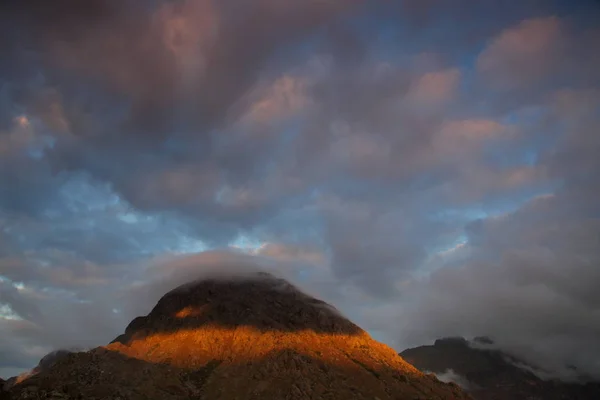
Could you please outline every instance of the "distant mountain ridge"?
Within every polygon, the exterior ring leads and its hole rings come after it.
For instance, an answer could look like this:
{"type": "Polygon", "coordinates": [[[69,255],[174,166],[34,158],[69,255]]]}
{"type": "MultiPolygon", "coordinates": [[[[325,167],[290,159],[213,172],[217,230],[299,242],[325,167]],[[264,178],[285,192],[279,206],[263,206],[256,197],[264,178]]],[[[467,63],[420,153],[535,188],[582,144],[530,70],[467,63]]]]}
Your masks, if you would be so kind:
{"type": "Polygon", "coordinates": [[[600,400],[600,383],[569,383],[552,380],[543,380],[533,373],[537,368],[501,351],[481,348],[481,345],[490,345],[494,342],[488,337],[478,337],[471,342],[461,337],[437,339],[433,346],[422,346],[405,350],[399,354],[407,361],[423,371],[429,371],[440,376],[452,374],[451,378],[459,382],[478,400],[600,400]]]}
{"type": "Polygon", "coordinates": [[[164,295],[148,315],[134,319],[122,334],[109,345],[88,351],[64,354],[51,365],[12,387],[8,393],[11,400],[52,398],[57,399],[197,399],[331,399],[407,400],[424,399],[468,400],[472,398],[456,385],[441,382],[433,375],[424,374],[406,362],[391,348],[374,340],[362,329],[345,318],[328,304],[303,293],[285,281],[268,274],[258,274],[241,279],[207,279],[186,284],[164,295]]]}

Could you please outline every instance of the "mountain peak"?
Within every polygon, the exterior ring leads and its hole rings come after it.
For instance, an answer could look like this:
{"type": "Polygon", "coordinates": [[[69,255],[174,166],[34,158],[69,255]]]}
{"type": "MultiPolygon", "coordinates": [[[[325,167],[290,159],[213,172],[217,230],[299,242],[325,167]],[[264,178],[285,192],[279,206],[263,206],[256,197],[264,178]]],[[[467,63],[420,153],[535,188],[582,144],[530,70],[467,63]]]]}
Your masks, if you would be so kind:
{"type": "Polygon", "coordinates": [[[164,295],[148,315],[134,319],[126,329],[125,333],[112,341],[125,344],[136,338],[156,334],[185,330],[190,331],[211,327],[217,329],[233,329],[244,326],[261,332],[272,331],[290,332],[311,331],[323,333],[341,333],[350,335],[363,333],[360,328],[340,315],[336,309],[322,301],[308,296],[286,281],[267,273],[259,273],[251,275],[233,278],[214,278],[194,281],[180,286],[164,295]]]}
{"type": "Polygon", "coordinates": [[[363,330],[339,314],[333,307],[302,292],[286,281],[266,273],[234,278],[213,278],[190,282],[165,294],[148,315],[134,319],[124,333],[107,346],[86,352],[74,353],[11,389],[15,399],[28,398],[27,388],[33,386],[38,390],[55,391],[63,389],[76,396],[97,397],[111,390],[122,398],[201,399],[363,399],[398,400],[421,398],[466,399],[470,398],[456,386],[443,383],[408,364],[391,348],[374,340],[363,330]]]}

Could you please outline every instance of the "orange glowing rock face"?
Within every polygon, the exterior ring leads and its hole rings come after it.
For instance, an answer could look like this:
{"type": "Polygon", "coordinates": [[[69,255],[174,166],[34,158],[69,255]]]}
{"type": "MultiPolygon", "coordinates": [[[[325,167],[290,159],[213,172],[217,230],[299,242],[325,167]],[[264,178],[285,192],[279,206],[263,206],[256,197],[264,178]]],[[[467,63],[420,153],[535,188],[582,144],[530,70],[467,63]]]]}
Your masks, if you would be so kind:
{"type": "MultiPolygon", "coordinates": [[[[404,361],[389,347],[374,341],[364,332],[355,335],[319,333],[310,330],[295,332],[263,332],[251,327],[226,328],[210,326],[192,331],[185,330],[171,333],[159,333],[131,340],[128,344],[114,343],[106,348],[133,358],[159,364],[167,364],[186,369],[199,369],[211,362],[219,362],[218,366],[203,390],[215,398],[239,398],[240,393],[255,393],[256,398],[286,398],[286,392],[297,386],[297,398],[320,398],[330,392],[338,393],[340,399],[363,398],[359,396],[373,395],[381,399],[404,398],[390,396],[391,394],[417,396],[421,385],[426,393],[429,386],[433,384],[432,380],[404,361]]],[[[440,383],[436,393],[449,395],[456,388],[440,383]]],[[[468,398],[459,396],[443,398],[468,398]]]]}
{"type": "Polygon", "coordinates": [[[197,316],[201,315],[203,311],[203,307],[192,307],[188,306],[175,313],[175,317],[180,319],[184,318],[197,316]]]}
{"type": "Polygon", "coordinates": [[[262,274],[245,280],[210,280],[192,283],[167,293],[147,316],[134,319],[120,336],[107,346],[74,356],[46,372],[29,379],[37,385],[60,385],[68,388],[70,382],[87,370],[93,371],[87,381],[92,382],[79,391],[80,395],[98,397],[98,388],[135,385],[129,393],[120,389],[123,398],[134,398],[179,399],[199,398],[204,399],[365,399],[396,400],[422,398],[451,399],[470,399],[457,386],[445,384],[421,372],[406,362],[391,348],[374,340],[364,331],[341,315],[332,307],[299,291],[288,283],[268,275],[262,274]]]}
{"type": "Polygon", "coordinates": [[[422,393],[438,394],[441,398],[455,399],[469,398],[457,388],[435,381],[404,361],[392,348],[375,341],[364,331],[343,317],[332,306],[301,293],[286,282],[263,274],[260,279],[239,281],[206,281],[180,288],[165,295],[148,316],[134,320],[124,334],[106,348],[133,358],[159,364],[167,364],[186,369],[199,369],[211,362],[219,363],[204,387],[205,393],[218,398],[332,398],[338,399],[367,398],[392,399],[413,398],[422,393]],[[239,397],[241,393],[248,393],[247,397],[239,397]],[[333,398],[327,393],[337,393],[333,398]]]}

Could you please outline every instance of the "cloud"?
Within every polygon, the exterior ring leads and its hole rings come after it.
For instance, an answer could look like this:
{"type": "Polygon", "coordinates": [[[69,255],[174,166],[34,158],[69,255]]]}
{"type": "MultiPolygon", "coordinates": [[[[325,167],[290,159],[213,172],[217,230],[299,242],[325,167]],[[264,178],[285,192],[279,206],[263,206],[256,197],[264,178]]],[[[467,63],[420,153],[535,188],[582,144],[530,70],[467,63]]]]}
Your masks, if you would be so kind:
{"type": "Polygon", "coordinates": [[[298,246],[280,243],[266,243],[259,248],[257,252],[258,254],[284,261],[297,261],[304,262],[315,265],[322,265],[326,263],[326,257],[322,252],[317,249],[305,248],[298,246]]]}
{"type": "MultiPolygon", "coordinates": [[[[578,61],[586,58],[593,45],[593,40],[598,37],[598,29],[584,23],[576,24],[572,18],[562,18],[558,16],[543,16],[524,20],[504,30],[491,40],[483,51],[478,56],[476,66],[483,80],[493,88],[502,91],[513,90],[525,92],[533,87],[543,92],[543,84],[548,84],[550,79],[563,84],[569,82],[584,86],[598,77],[597,73],[578,61]]],[[[594,58],[590,61],[594,64],[598,61],[594,58]]]]}
{"type": "Polygon", "coordinates": [[[434,105],[452,100],[460,82],[460,72],[456,67],[448,70],[432,72],[427,73],[420,77],[411,87],[408,94],[410,101],[420,105],[434,105]]]}
{"type": "MultiPolygon", "coordinates": [[[[262,67],[273,52],[298,40],[320,25],[351,7],[353,2],[312,2],[282,6],[269,1],[260,1],[247,6],[243,14],[257,18],[239,18],[238,12],[225,2],[197,1],[162,3],[156,8],[148,6],[137,9],[131,4],[97,0],[91,7],[94,12],[82,9],[75,3],[66,0],[49,8],[41,3],[30,8],[11,3],[8,9],[16,19],[35,23],[30,32],[19,30],[16,46],[29,46],[44,62],[35,66],[49,84],[41,83],[35,88],[60,91],[62,104],[52,103],[54,108],[62,111],[62,126],[69,126],[72,135],[57,138],[50,158],[53,167],[62,170],[87,169],[95,178],[112,180],[132,203],[147,208],[162,208],[163,202],[148,200],[157,195],[139,185],[165,169],[164,152],[171,152],[183,164],[190,164],[199,154],[220,156],[210,130],[222,127],[238,100],[256,85],[262,67]],[[131,157],[126,148],[147,148],[147,158],[131,157]],[[171,145],[162,143],[168,132],[179,131],[185,126],[178,139],[172,138],[171,145]],[[71,85],[65,74],[78,81],[77,88],[71,85]],[[243,41],[237,40],[245,32],[254,32],[243,41]],[[104,159],[113,159],[112,166],[105,165],[104,159]],[[149,176],[138,176],[142,170],[149,171],[149,176]],[[196,71],[192,78],[188,71],[196,71]],[[53,18],[62,12],[62,18],[53,18]],[[184,149],[178,143],[187,143],[184,149]]],[[[31,90],[17,100],[23,108],[35,103],[40,90],[31,90]]],[[[275,85],[273,95],[285,96],[292,81],[283,79],[275,85]]],[[[28,76],[14,76],[17,84],[28,80],[28,76]]],[[[207,160],[201,168],[210,168],[216,161],[207,160]]],[[[32,63],[16,58],[15,65],[32,63]]],[[[293,108],[298,102],[289,97],[293,108]]],[[[185,198],[199,196],[193,193],[185,198]]]]}
{"type": "Polygon", "coordinates": [[[38,362],[40,358],[44,356],[46,349],[40,348],[36,340],[31,340],[31,333],[35,331],[33,325],[25,321],[3,319],[0,325],[0,330],[4,339],[0,345],[0,352],[1,356],[0,371],[3,377],[9,377],[18,375],[20,373],[29,369],[38,362]]]}
{"type": "Polygon", "coordinates": [[[307,105],[308,100],[305,93],[306,89],[306,83],[302,78],[286,75],[275,80],[268,88],[262,96],[251,104],[247,113],[242,119],[247,119],[256,123],[265,123],[282,119],[291,115],[299,111],[307,105]]]}
{"type": "Polygon", "coordinates": [[[524,20],[515,26],[505,30],[492,40],[488,46],[479,56],[477,62],[477,68],[495,85],[509,89],[515,86],[526,84],[539,79],[543,79],[560,60],[563,44],[563,29],[561,20],[557,16],[524,20]]]}
{"type": "MultiPolygon", "coordinates": [[[[586,172],[598,169],[597,157],[591,155],[599,148],[592,131],[598,122],[598,114],[591,111],[598,102],[592,91],[564,92],[560,89],[554,94],[547,105],[552,123],[570,126],[557,144],[542,155],[537,166],[544,167],[546,176],[557,180],[563,184],[551,194],[537,195],[513,211],[471,222],[466,227],[467,241],[460,249],[461,256],[446,263],[428,278],[415,285],[415,302],[402,313],[407,323],[401,336],[407,341],[422,342],[425,337],[492,335],[501,348],[549,371],[550,375],[570,378],[574,375],[567,365],[578,365],[578,372],[597,377],[600,371],[594,351],[598,325],[598,301],[593,284],[598,278],[595,266],[598,262],[597,240],[599,231],[597,199],[600,194],[594,185],[590,185],[591,176],[586,172]]],[[[508,181],[521,181],[522,177],[518,175],[508,181]]]]}
{"type": "Polygon", "coordinates": [[[473,153],[479,153],[485,145],[491,142],[505,140],[510,138],[511,127],[490,119],[469,119],[465,120],[445,121],[441,125],[436,133],[432,137],[432,141],[433,153],[439,163],[441,159],[450,158],[452,162],[460,162],[466,156],[468,161],[473,153]]]}
{"type": "Polygon", "coordinates": [[[596,375],[600,372],[593,351],[599,300],[595,294],[593,283],[599,278],[594,267],[597,262],[596,239],[600,226],[594,217],[576,216],[566,210],[569,201],[564,194],[537,198],[516,212],[472,225],[470,229],[469,246],[473,255],[459,267],[448,267],[435,272],[420,290],[423,296],[409,318],[407,330],[421,338],[444,335],[478,335],[492,333],[499,345],[518,354],[527,360],[559,374],[567,373],[566,366],[573,362],[586,372],[596,375]]]}
{"type": "Polygon", "coordinates": [[[373,296],[393,296],[397,291],[395,282],[406,278],[407,274],[416,268],[425,255],[424,247],[418,241],[420,231],[427,231],[426,227],[416,227],[407,214],[401,212],[389,213],[369,209],[368,213],[364,216],[358,215],[333,215],[329,221],[326,237],[332,253],[332,267],[334,272],[339,279],[349,279],[364,289],[373,296]],[[352,230],[353,226],[361,229],[352,230]]]}
{"type": "Polygon", "coordinates": [[[437,379],[443,382],[453,382],[457,384],[468,391],[471,385],[469,381],[465,378],[461,376],[456,373],[451,369],[447,369],[445,372],[436,374],[437,379]]]}

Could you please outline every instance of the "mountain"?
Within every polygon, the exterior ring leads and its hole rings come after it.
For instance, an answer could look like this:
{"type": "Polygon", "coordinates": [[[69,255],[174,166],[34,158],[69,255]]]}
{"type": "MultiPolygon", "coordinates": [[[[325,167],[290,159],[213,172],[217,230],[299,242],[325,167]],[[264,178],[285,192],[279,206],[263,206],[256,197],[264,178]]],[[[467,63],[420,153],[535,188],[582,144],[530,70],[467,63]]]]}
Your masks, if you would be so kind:
{"type": "Polygon", "coordinates": [[[301,292],[287,282],[262,273],[235,279],[210,279],[189,283],[164,295],[148,315],[134,319],[120,336],[108,345],[86,352],[62,353],[60,359],[10,388],[11,399],[51,398],[56,399],[330,399],[410,400],[419,399],[471,399],[455,384],[445,384],[432,375],[424,374],[406,362],[389,347],[374,340],[359,327],[345,318],[331,306],[301,292]]]}
{"type": "MultiPolygon", "coordinates": [[[[0,389],[7,391],[12,387],[23,380],[44,370],[49,368],[62,358],[64,358],[74,352],[67,350],[58,350],[50,353],[45,356],[39,361],[38,365],[28,372],[22,374],[18,376],[12,377],[5,381],[0,383],[0,389]]],[[[2,400],[1,396],[0,400],[2,400]]]]}
{"type": "Polygon", "coordinates": [[[473,396],[477,400],[595,400],[600,399],[600,383],[570,383],[553,380],[542,380],[532,372],[539,369],[501,351],[481,348],[482,345],[490,345],[494,343],[488,338],[482,337],[470,342],[463,338],[447,338],[436,340],[433,346],[422,346],[405,350],[400,355],[407,361],[423,371],[429,371],[439,375],[449,375],[462,384],[473,396]]]}

